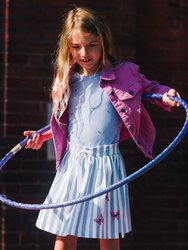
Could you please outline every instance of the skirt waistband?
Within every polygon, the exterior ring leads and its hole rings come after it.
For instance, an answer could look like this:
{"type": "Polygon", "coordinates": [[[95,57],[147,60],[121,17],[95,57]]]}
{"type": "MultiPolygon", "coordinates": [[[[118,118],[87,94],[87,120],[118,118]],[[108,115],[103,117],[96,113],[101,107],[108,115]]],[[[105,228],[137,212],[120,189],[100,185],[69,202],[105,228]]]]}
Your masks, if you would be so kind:
{"type": "Polygon", "coordinates": [[[82,154],[82,153],[86,154],[90,156],[100,156],[111,155],[119,153],[119,150],[118,143],[106,145],[99,145],[95,147],[90,147],[78,146],[70,142],[67,142],[67,151],[72,152],[70,153],[82,154]]]}

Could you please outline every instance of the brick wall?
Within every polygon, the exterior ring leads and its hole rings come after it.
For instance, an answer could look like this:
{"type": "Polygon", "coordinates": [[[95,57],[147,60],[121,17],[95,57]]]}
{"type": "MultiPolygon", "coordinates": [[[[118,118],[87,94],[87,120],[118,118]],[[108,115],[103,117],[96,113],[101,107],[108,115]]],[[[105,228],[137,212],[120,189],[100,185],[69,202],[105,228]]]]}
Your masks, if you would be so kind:
{"type": "MultiPolygon", "coordinates": [[[[68,1],[57,0],[39,1],[9,0],[9,21],[8,66],[5,71],[4,62],[4,52],[5,14],[6,0],[2,0],[1,4],[0,45],[0,67],[2,74],[0,74],[0,93],[1,141],[0,145],[1,151],[1,157],[22,138],[22,132],[26,129],[37,129],[45,125],[47,121],[47,105],[49,101],[50,86],[53,74],[53,68],[52,63],[60,29],[62,14],[69,5],[68,1]],[[7,80],[7,104],[4,99],[4,88],[5,80],[7,80]],[[4,75],[8,69],[7,77],[4,75]]],[[[168,83],[178,89],[184,99],[188,100],[187,83],[188,77],[186,56],[188,51],[187,42],[188,36],[187,32],[188,12],[187,1],[169,0],[142,1],[128,0],[117,0],[116,3],[107,1],[97,1],[89,3],[83,0],[76,3],[94,8],[105,15],[113,34],[116,54],[121,57],[136,61],[140,66],[142,71],[150,78],[157,79],[161,82],[168,83]]],[[[131,205],[132,211],[133,231],[122,242],[122,249],[151,250],[159,249],[163,250],[174,249],[178,250],[187,249],[188,245],[188,237],[187,233],[188,223],[187,195],[188,191],[186,162],[187,136],[182,143],[165,159],[154,169],[134,182],[130,184],[131,205]]],[[[46,146],[38,152],[23,150],[14,157],[0,175],[0,193],[5,192],[8,197],[20,201],[32,203],[39,203],[43,201],[55,173],[54,168],[54,162],[46,159],[46,146]]],[[[37,215],[36,211],[27,211],[15,209],[0,205],[1,225],[1,239],[0,250],[30,249],[53,249],[54,236],[37,230],[34,225],[37,215]]],[[[161,151],[176,135],[184,120],[185,115],[182,109],[175,110],[171,113],[165,113],[158,108],[150,106],[151,114],[157,129],[157,138],[155,148],[155,154],[161,151]]],[[[130,142],[122,143],[121,148],[125,155],[128,174],[142,166],[146,161],[134,144],[130,142]]],[[[79,249],[97,249],[98,241],[81,239],[79,243],[79,249]]]]}
{"type": "MultiPolygon", "coordinates": [[[[135,187],[134,191],[134,204],[133,206],[136,211],[133,215],[135,224],[134,225],[136,232],[134,242],[135,249],[165,249],[187,249],[188,245],[188,235],[187,233],[188,219],[187,215],[188,207],[186,202],[188,193],[187,180],[188,173],[187,166],[187,134],[181,144],[165,159],[154,169],[134,183],[135,187]]],[[[160,82],[168,84],[179,90],[183,99],[188,100],[187,84],[188,78],[188,74],[187,70],[188,66],[187,56],[188,48],[187,44],[188,36],[187,26],[188,20],[188,1],[148,1],[137,1],[137,37],[136,50],[137,52],[136,59],[144,72],[151,78],[158,79],[160,82]]],[[[181,127],[183,123],[185,115],[183,110],[175,110],[169,114],[154,108],[151,113],[157,128],[156,152],[160,152],[163,148],[170,143],[181,127]]]]}

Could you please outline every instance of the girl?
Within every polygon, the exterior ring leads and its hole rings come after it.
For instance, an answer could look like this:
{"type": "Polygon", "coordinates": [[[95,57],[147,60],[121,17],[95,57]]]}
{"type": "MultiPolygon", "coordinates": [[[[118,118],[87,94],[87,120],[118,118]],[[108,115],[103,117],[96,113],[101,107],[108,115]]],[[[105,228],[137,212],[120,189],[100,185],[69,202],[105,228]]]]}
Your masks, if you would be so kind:
{"type": "MultiPolygon", "coordinates": [[[[147,80],[139,71],[138,65],[128,62],[117,62],[112,55],[112,42],[110,30],[102,17],[93,11],[86,8],[74,8],[67,13],[60,38],[56,64],[56,75],[52,90],[53,110],[51,120],[51,129],[43,135],[36,134],[27,144],[26,148],[39,149],[45,141],[53,138],[55,147],[57,172],[45,203],[55,203],[75,199],[100,190],[126,177],[124,163],[118,148],[118,142],[131,137],[146,156],[151,158],[155,132],[153,125],[147,112],[141,102],[141,94],[146,93],[159,93],[164,95],[162,101],[151,101],[167,110],[172,106],[179,106],[168,98],[168,94],[174,96],[180,96],[175,90],[168,87],[160,85],[156,82],[147,80]]],[[[112,192],[87,202],[68,207],[41,211],[36,224],[38,228],[56,234],[55,250],[75,250],[77,245],[77,237],[100,238],[100,250],[120,250],[119,236],[124,237],[131,229],[131,224],[128,191],[127,185],[112,192]]],[[[25,131],[23,135],[28,136],[34,131],[25,131]]]]}

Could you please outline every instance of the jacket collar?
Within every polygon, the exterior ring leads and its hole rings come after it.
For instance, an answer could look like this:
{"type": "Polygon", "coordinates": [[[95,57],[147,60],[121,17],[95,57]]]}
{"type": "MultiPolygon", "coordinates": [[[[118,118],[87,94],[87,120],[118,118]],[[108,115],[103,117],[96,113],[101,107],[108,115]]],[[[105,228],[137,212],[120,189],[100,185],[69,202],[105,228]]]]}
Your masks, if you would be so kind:
{"type": "Polygon", "coordinates": [[[106,66],[102,65],[102,70],[101,79],[106,80],[112,80],[116,79],[116,77],[113,69],[105,67],[106,66]]]}

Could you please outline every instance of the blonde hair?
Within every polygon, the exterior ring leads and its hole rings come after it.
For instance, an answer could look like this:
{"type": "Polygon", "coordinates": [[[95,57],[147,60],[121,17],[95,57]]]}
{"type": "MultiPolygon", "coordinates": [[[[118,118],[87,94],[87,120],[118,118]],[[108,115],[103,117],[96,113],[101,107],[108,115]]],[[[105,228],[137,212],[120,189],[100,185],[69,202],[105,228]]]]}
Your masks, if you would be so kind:
{"type": "Polygon", "coordinates": [[[53,113],[57,121],[59,122],[61,116],[65,110],[67,106],[70,95],[70,89],[69,82],[71,75],[70,71],[70,67],[73,63],[72,57],[69,48],[69,43],[72,33],[73,29],[76,27],[82,31],[95,34],[99,36],[102,48],[102,63],[107,67],[112,67],[113,56],[112,55],[112,38],[110,30],[106,23],[104,19],[94,11],[84,7],[75,7],[66,14],[64,22],[63,29],[61,33],[57,52],[55,65],[56,69],[56,76],[53,83],[52,90],[53,113]]]}

